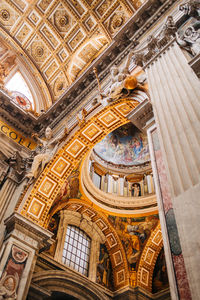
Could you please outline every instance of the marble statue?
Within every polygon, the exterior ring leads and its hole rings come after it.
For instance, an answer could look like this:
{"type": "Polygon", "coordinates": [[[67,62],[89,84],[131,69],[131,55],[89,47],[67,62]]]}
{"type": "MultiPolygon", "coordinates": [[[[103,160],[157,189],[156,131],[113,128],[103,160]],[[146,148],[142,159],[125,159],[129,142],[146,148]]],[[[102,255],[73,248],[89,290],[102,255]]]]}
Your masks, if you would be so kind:
{"type": "Polygon", "coordinates": [[[200,20],[200,4],[199,0],[190,0],[180,5],[179,6],[179,10],[183,12],[184,14],[194,18],[198,20],[200,20]]]}
{"type": "Polygon", "coordinates": [[[179,45],[185,49],[189,52],[194,56],[199,54],[200,52],[200,26],[199,22],[198,22],[186,28],[182,37],[177,33],[176,35],[176,39],[179,45]]]}
{"type": "Polygon", "coordinates": [[[38,177],[39,173],[42,172],[45,166],[53,157],[57,150],[59,145],[62,141],[65,136],[67,136],[68,132],[67,128],[66,128],[61,136],[55,139],[53,138],[52,131],[50,127],[46,127],[45,134],[46,140],[40,139],[37,134],[33,134],[32,137],[34,137],[39,141],[42,146],[42,148],[41,152],[34,157],[31,169],[31,171],[25,176],[30,179],[30,183],[31,182],[38,177]]]}
{"type": "Polygon", "coordinates": [[[112,100],[116,100],[120,98],[122,95],[122,91],[124,87],[125,80],[129,74],[129,68],[130,62],[132,58],[132,52],[130,52],[127,58],[127,60],[124,67],[120,68],[116,67],[116,66],[111,68],[110,72],[111,74],[111,84],[107,97],[112,100]]]}
{"type": "Polygon", "coordinates": [[[85,122],[85,119],[87,115],[87,112],[85,108],[82,109],[82,110],[78,112],[77,117],[76,115],[78,122],[80,128],[85,122]]]}

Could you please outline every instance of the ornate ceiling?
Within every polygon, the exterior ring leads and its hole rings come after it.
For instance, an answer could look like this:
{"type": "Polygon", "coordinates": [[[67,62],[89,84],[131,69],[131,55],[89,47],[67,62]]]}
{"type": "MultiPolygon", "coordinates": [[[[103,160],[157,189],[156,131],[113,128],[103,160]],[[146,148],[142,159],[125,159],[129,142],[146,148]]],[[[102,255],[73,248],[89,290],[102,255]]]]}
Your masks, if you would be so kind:
{"type": "Polygon", "coordinates": [[[119,30],[141,5],[145,1],[131,0],[117,0],[113,1],[109,0],[46,0],[1,0],[0,5],[0,16],[1,34],[13,41],[12,45],[16,45],[25,58],[27,63],[37,69],[42,76],[42,86],[46,85],[51,95],[54,102],[64,91],[89,65],[112,41],[114,37],[119,30]]]}

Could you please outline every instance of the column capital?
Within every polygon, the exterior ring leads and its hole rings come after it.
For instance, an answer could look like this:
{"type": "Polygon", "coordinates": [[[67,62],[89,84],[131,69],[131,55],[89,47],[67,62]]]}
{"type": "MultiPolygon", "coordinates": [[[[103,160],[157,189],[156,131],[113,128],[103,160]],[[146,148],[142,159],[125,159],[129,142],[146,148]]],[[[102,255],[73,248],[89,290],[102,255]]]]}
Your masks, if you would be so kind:
{"type": "Polygon", "coordinates": [[[144,69],[151,63],[165,50],[174,42],[177,29],[172,16],[168,16],[160,32],[156,35],[149,35],[146,41],[146,46],[133,52],[133,58],[135,62],[136,65],[140,66],[144,69]]]}

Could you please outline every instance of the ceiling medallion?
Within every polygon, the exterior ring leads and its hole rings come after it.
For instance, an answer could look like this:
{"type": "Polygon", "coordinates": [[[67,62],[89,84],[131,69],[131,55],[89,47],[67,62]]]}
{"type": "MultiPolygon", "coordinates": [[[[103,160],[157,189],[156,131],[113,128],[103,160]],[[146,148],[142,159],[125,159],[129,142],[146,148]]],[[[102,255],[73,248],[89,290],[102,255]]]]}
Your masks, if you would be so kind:
{"type": "Polygon", "coordinates": [[[59,83],[57,86],[57,90],[59,91],[63,90],[64,86],[63,82],[59,83]]]}
{"type": "Polygon", "coordinates": [[[1,16],[3,20],[8,21],[10,17],[10,13],[6,10],[4,9],[0,11],[0,16],[1,16]]]}
{"type": "Polygon", "coordinates": [[[62,27],[66,26],[69,22],[68,16],[66,15],[64,16],[59,19],[59,23],[61,27],[62,27]]]}
{"type": "Polygon", "coordinates": [[[124,20],[122,16],[114,15],[113,20],[112,18],[111,26],[114,28],[112,29],[116,29],[122,26],[124,20]]]}
{"type": "Polygon", "coordinates": [[[41,56],[45,53],[44,52],[43,48],[38,46],[37,48],[36,46],[35,54],[36,52],[36,56],[41,57],[43,57],[41,56]]]}

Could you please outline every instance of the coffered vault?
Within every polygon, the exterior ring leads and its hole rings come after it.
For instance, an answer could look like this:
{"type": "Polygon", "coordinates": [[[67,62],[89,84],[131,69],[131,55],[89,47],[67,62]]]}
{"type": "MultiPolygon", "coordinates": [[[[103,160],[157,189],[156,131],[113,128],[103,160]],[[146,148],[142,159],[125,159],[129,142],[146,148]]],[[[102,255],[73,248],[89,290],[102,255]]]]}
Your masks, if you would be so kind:
{"type": "Polygon", "coordinates": [[[29,1],[21,0],[16,1],[12,0],[3,0],[0,4],[0,14],[1,36],[5,37],[14,48],[21,53],[27,65],[32,67],[32,71],[35,77],[39,76],[38,80],[40,85],[46,90],[45,94],[49,98],[47,106],[48,107],[61,96],[66,89],[90,64],[112,41],[119,30],[142,4],[143,1],[135,0],[129,1],[125,0],[121,1],[99,0],[95,1],[87,0],[60,1],[56,0],[33,0],[29,1]]]}

